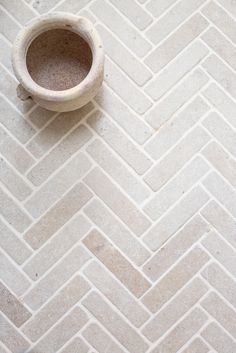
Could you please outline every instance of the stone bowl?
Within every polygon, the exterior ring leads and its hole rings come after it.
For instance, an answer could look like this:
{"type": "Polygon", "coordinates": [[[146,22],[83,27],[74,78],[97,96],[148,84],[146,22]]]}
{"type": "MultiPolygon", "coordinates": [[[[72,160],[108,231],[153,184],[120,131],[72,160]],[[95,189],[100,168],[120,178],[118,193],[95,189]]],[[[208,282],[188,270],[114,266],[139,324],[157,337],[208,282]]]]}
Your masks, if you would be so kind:
{"type": "Polygon", "coordinates": [[[18,97],[23,100],[31,98],[41,106],[47,109],[60,112],[70,111],[75,110],[83,106],[87,103],[95,96],[103,81],[104,65],[104,51],[102,42],[96,30],[93,25],[88,19],[65,13],[58,13],[39,17],[31,21],[19,32],[13,45],[12,54],[12,63],[15,74],[20,84],[17,89],[18,97]]]}

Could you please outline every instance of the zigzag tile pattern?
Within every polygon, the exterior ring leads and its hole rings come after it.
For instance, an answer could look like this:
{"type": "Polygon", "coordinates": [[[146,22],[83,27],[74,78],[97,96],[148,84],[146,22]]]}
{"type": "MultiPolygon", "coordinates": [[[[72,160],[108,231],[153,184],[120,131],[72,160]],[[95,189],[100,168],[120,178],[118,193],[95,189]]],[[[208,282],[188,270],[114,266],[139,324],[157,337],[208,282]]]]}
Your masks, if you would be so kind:
{"type": "Polygon", "coordinates": [[[0,228],[0,295],[0,353],[236,353],[236,70],[236,1],[230,0],[0,0],[0,207],[1,211],[0,228]],[[106,51],[105,81],[102,88],[93,101],[78,111],[60,114],[47,111],[30,101],[22,103],[16,96],[16,81],[10,63],[11,45],[18,31],[27,21],[42,14],[56,11],[66,11],[88,17],[94,23],[104,40],[106,51]]]}

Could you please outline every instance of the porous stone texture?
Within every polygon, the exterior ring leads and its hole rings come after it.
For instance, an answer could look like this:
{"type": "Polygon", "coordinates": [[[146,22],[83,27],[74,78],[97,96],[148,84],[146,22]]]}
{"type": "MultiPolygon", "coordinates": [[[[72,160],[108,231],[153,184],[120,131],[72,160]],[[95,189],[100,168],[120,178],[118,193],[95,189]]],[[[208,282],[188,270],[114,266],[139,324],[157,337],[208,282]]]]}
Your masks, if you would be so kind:
{"type": "MultiPolygon", "coordinates": [[[[236,353],[236,76],[235,71],[236,45],[236,2],[229,0],[63,0],[11,0],[1,0],[0,15],[0,63],[0,213],[0,296],[0,353],[236,353]],[[106,53],[105,82],[94,100],[81,109],[68,113],[52,113],[30,101],[22,102],[16,96],[16,82],[10,64],[11,45],[19,29],[32,18],[51,10],[86,15],[91,19],[104,41],[106,53]]],[[[44,84],[52,84],[50,66],[45,66],[44,84]]],[[[74,71],[68,84],[72,85],[81,77],[74,71]]],[[[54,73],[63,77],[64,69],[58,64],[54,73]]],[[[46,36],[40,44],[49,56],[46,36]]],[[[78,59],[65,51],[66,58],[73,61],[78,59]]],[[[34,63],[41,65],[40,58],[35,56],[34,63]]],[[[64,31],[59,38],[68,36],[64,31]]],[[[67,39],[76,45],[73,38],[67,39]]]]}

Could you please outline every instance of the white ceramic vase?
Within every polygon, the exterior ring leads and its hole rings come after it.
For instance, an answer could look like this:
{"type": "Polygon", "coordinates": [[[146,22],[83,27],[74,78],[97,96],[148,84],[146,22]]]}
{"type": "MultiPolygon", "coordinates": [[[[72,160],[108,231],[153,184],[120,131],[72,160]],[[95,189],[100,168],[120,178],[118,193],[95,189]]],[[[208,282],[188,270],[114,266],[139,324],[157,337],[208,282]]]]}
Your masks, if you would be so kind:
{"type": "Polygon", "coordinates": [[[31,21],[19,32],[13,45],[12,54],[12,63],[15,74],[20,84],[18,87],[18,97],[24,100],[30,97],[41,106],[47,109],[60,112],[71,111],[79,108],[86,104],[95,96],[103,81],[104,61],[104,51],[102,42],[93,24],[88,19],[65,13],[57,13],[39,17],[31,21]],[[37,38],[43,33],[52,30],[58,30],[61,29],[67,30],[76,34],[87,43],[91,51],[91,66],[87,74],[83,80],[74,86],[68,89],[56,90],[42,86],[35,81],[29,71],[27,64],[27,53],[31,44],[37,38]]]}

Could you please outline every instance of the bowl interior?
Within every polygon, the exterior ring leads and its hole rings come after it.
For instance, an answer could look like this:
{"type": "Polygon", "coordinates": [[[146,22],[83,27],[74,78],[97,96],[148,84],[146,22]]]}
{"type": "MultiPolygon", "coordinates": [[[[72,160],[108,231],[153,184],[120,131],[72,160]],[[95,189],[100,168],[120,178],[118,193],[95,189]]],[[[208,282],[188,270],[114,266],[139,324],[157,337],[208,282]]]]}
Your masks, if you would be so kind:
{"type": "Polygon", "coordinates": [[[26,60],[27,70],[34,81],[40,86],[50,90],[59,91],[69,89],[76,86],[81,83],[88,74],[91,68],[93,59],[91,50],[88,44],[79,34],[67,29],[56,28],[48,30],[38,35],[31,43],[27,51],[26,60]]]}

